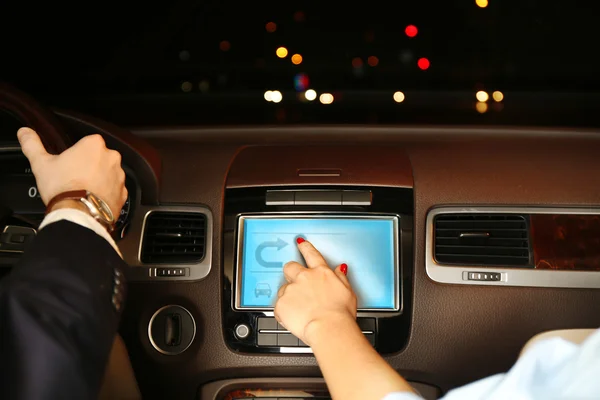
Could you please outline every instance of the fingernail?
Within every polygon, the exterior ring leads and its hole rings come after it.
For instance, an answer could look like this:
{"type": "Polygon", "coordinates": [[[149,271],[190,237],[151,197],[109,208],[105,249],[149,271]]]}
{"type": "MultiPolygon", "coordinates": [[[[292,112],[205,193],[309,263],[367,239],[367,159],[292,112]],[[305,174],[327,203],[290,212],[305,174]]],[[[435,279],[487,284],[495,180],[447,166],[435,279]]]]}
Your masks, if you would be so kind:
{"type": "Polygon", "coordinates": [[[343,262],[340,266],[340,271],[345,275],[347,275],[348,269],[348,265],[344,263],[343,262]]]}
{"type": "Polygon", "coordinates": [[[296,240],[298,245],[306,241],[305,240],[305,239],[301,237],[298,237],[296,240]]]}

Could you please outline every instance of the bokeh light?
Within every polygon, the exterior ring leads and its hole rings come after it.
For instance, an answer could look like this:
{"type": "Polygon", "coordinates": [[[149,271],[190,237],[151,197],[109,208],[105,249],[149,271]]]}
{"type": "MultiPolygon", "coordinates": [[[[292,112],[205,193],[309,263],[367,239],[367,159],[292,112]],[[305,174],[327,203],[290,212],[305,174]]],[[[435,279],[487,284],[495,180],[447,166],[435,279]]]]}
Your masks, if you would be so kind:
{"type": "Polygon", "coordinates": [[[277,26],[276,23],[272,22],[268,22],[265,27],[266,31],[269,33],[273,33],[277,30],[277,26]]]}
{"type": "Polygon", "coordinates": [[[272,96],[273,92],[271,91],[266,91],[264,94],[264,99],[269,102],[272,101],[272,96]]]}
{"type": "Polygon", "coordinates": [[[281,102],[283,97],[280,91],[272,91],[271,96],[271,101],[275,103],[277,103],[281,102]]]}
{"type": "Polygon", "coordinates": [[[191,82],[187,81],[186,81],[181,84],[181,90],[185,92],[189,92],[192,90],[193,86],[191,82]]]}
{"type": "Polygon", "coordinates": [[[395,102],[400,103],[404,101],[405,99],[405,95],[403,92],[399,91],[398,91],[394,93],[393,98],[395,102]]]}
{"type": "Polygon", "coordinates": [[[482,114],[488,111],[488,104],[483,102],[477,102],[475,106],[477,111],[482,114]]]}
{"type": "Polygon", "coordinates": [[[363,66],[363,62],[361,58],[359,57],[354,57],[352,61],[352,66],[355,68],[359,68],[363,66]]]}
{"type": "Polygon", "coordinates": [[[320,95],[319,99],[322,104],[329,104],[333,103],[334,99],[334,96],[330,93],[324,93],[320,95]]]}
{"type": "Polygon", "coordinates": [[[493,99],[497,102],[501,102],[504,98],[504,96],[502,92],[498,91],[494,91],[492,95],[493,99]]]}
{"type": "Polygon", "coordinates": [[[304,22],[304,21],[306,17],[304,12],[302,11],[298,11],[296,12],[295,12],[293,17],[296,22],[304,22]]]}
{"type": "Polygon", "coordinates": [[[417,63],[418,67],[422,70],[427,70],[430,66],[430,61],[426,58],[420,58],[417,63]]]}
{"type": "Polygon", "coordinates": [[[309,101],[313,101],[316,99],[317,95],[316,91],[312,89],[310,89],[306,91],[304,95],[305,95],[305,98],[309,101]]]}
{"type": "Polygon", "coordinates": [[[299,54],[294,54],[291,59],[293,64],[298,65],[302,63],[303,59],[303,57],[299,54]]]}
{"type": "Polygon", "coordinates": [[[486,102],[489,100],[489,96],[487,92],[483,91],[478,91],[476,94],[476,99],[480,102],[486,102]]]}
{"type": "Polygon", "coordinates": [[[278,49],[277,47],[276,53],[277,57],[281,58],[285,58],[288,54],[288,52],[287,48],[283,47],[279,47],[278,49]]]}
{"type": "Polygon", "coordinates": [[[185,50],[181,50],[183,51],[180,51],[179,56],[180,60],[184,62],[187,61],[189,61],[191,56],[189,51],[185,50]]]}
{"type": "Polygon", "coordinates": [[[481,8],[485,8],[489,5],[488,0],[475,0],[476,5],[481,8]]]}
{"type": "Polygon", "coordinates": [[[221,51],[223,51],[225,52],[230,50],[231,46],[230,42],[226,40],[222,41],[221,41],[219,46],[221,51]]]}
{"type": "Polygon", "coordinates": [[[210,84],[208,80],[204,80],[199,83],[199,87],[200,91],[204,93],[208,92],[210,88],[210,84]]]}
{"type": "Polygon", "coordinates": [[[298,73],[294,78],[294,86],[297,91],[305,91],[309,84],[309,79],[307,75],[303,73],[298,73]]]}
{"type": "Polygon", "coordinates": [[[416,26],[412,25],[408,25],[405,29],[405,33],[408,37],[412,38],[416,36],[418,32],[418,30],[416,26]]]}
{"type": "Polygon", "coordinates": [[[368,64],[372,67],[374,67],[378,65],[379,61],[379,59],[375,56],[370,56],[368,59],[368,64]]]}

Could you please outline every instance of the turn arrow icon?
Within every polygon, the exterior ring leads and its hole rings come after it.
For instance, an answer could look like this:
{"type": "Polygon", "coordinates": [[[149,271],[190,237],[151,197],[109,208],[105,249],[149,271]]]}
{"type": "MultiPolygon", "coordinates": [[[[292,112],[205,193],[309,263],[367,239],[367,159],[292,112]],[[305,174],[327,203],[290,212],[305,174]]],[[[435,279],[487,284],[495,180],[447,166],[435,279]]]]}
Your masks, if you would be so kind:
{"type": "Polygon", "coordinates": [[[262,257],[262,253],[264,249],[269,248],[276,248],[278,252],[289,244],[280,238],[278,238],[277,241],[269,241],[261,243],[256,249],[255,254],[255,258],[258,263],[262,266],[266,268],[279,268],[279,269],[283,268],[284,263],[279,261],[265,261],[262,257]]]}

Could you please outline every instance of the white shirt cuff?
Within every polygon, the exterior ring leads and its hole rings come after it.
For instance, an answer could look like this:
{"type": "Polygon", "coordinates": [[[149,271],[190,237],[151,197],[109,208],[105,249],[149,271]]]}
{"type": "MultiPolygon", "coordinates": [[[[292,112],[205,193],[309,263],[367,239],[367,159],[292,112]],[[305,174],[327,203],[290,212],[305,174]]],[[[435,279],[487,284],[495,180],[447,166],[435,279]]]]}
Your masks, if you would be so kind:
{"type": "Polygon", "coordinates": [[[123,257],[114,240],[104,226],[90,215],[80,210],[69,208],[63,208],[50,212],[43,220],[38,229],[39,230],[50,224],[63,220],[69,221],[89,229],[93,231],[106,240],[115,250],[122,259],[123,257]]]}

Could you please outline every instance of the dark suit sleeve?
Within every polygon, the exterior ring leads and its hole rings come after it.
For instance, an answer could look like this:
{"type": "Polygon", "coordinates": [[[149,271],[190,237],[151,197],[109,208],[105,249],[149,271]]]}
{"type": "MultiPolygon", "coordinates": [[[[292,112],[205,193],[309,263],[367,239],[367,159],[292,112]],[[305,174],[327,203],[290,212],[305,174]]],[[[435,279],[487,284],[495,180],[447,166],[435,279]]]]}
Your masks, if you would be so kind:
{"type": "Polygon", "coordinates": [[[0,282],[0,399],[93,399],[97,398],[109,354],[118,326],[125,288],[123,273],[124,262],[106,240],[89,229],[68,221],[61,221],[49,225],[42,229],[18,264],[5,279],[0,282]]]}

